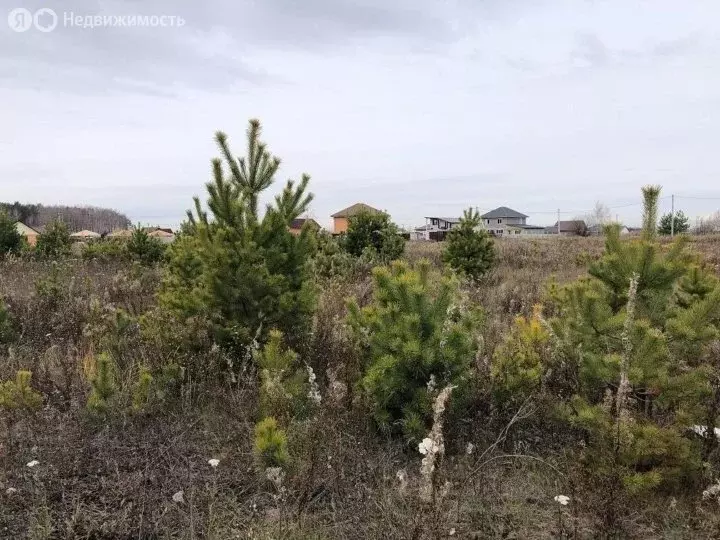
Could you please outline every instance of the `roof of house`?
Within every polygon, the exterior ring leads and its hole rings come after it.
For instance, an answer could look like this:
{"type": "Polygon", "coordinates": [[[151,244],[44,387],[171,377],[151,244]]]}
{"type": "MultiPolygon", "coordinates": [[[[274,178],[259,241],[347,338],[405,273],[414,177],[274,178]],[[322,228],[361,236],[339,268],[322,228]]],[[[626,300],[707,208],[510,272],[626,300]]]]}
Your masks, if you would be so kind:
{"type": "MultiPolygon", "coordinates": [[[[568,220],[564,221],[562,220],[559,222],[560,226],[560,232],[575,232],[586,227],[584,220],[568,220]]],[[[556,221],[554,225],[550,227],[547,227],[548,230],[557,231],[558,227],[558,222],[556,221]]]]}
{"type": "Polygon", "coordinates": [[[310,218],[297,218],[292,221],[290,225],[290,229],[297,230],[301,229],[307,221],[311,226],[315,227],[320,228],[320,226],[314,219],[310,218]]]}
{"type": "Polygon", "coordinates": [[[112,238],[123,237],[131,237],[132,235],[132,230],[127,229],[124,229],[120,230],[115,230],[108,235],[108,236],[112,238]]]}
{"type": "Polygon", "coordinates": [[[429,216],[425,216],[425,219],[436,219],[450,223],[459,223],[462,219],[458,217],[445,217],[429,216]]]}
{"type": "Polygon", "coordinates": [[[78,232],[77,232],[70,235],[71,238],[96,238],[101,236],[100,234],[92,231],[87,230],[83,230],[78,232]]]}
{"type": "Polygon", "coordinates": [[[524,224],[510,224],[509,223],[508,228],[515,228],[532,230],[547,229],[545,228],[547,227],[543,226],[524,224]]]}
{"type": "Polygon", "coordinates": [[[31,235],[36,234],[34,235],[41,234],[37,230],[23,223],[18,221],[15,225],[17,231],[22,234],[25,235],[31,235]]]}
{"type": "Polygon", "coordinates": [[[482,219],[507,218],[527,218],[528,216],[512,209],[507,207],[501,206],[486,213],[481,216],[482,219]]]}
{"type": "Polygon", "coordinates": [[[167,228],[156,226],[149,226],[145,227],[142,227],[142,230],[148,233],[149,233],[160,230],[171,234],[174,234],[172,229],[171,228],[167,228]]]}
{"type": "Polygon", "coordinates": [[[174,234],[171,232],[169,232],[165,229],[156,229],[156,230],[149,232],[148,235],[149,237],[162,238],[167,238],[174,237],[174,234]]]}
{"type": "Polygon", "coordinates": [[[351,217],[363,212],[374,213],[382,213],[382,211],[374,208],[364,203],[356,203],[331,215],[334,218],[351,217]]]}

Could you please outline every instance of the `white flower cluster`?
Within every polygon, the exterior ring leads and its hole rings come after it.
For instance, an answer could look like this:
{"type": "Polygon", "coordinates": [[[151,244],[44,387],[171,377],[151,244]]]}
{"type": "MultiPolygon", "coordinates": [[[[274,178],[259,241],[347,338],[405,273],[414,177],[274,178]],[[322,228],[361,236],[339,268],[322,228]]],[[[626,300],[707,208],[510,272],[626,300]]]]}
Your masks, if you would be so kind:
{"type": "Polygon", "coordinates": [[[397,479],[399,484],[399,488],[402,493],[406,490],[408,483],[408,477],[407,473],[405,469],[400,469],[402,470],[397,471],[396,476],[397,479]]]}
{"type": "Polygon", "coordinates": [[[720,479],[715,484],[710,486],[705,490],[703,491],[702,495],[703,499],[716,498],[718,499],[718,502],[720,502],[720,479]]]}
{"type": "Polygon", "coordinates": [[[221,460],[217,459],[213,458],[208,460],[208,464],[213,468],[215,468],[219,465],[220,461],[221,460]]]}
{"type": "Polygon", "coordinates": [[[565,495],[558,495],[554,497],[554,501],[564,506],[568,505],[569,501],[570,501],[570,497],[565,495]]]}
{"type": "Polygon", "coordinates": [[[265,475],[267,479],[275,485],[278,490],[282,490],[285,474],[281,467],[268,467],[265,471],[265,475]]]}
{"type": "MultiPolygon", "coordinates": [[[[707,437],[707,433],[708,431],[707,426],[699,425],[693,425],[690,429],[698,435],[702,437],[707,437]]],[[[715,427],[713,430],[714,435],[720,440],[720,428],[715,427]]]]}
{"type": "Polygon", "coordinates": [[[420,488],[420,495],[423,500],[427,501],[431,501],[433,497],[435,468],[436,461],[443,456],[445,448],[442,430],[443,426],[442,416],[454,386],[447,386],[440,392],[435,400],[433,408],[433,424],[430,432],[426,438],[419,444],[418,451],[425,456],[422,461],[420,471],[422,478],[422,482],[420,488]]]}
{"type": "Polygon", "coordinates": [[[319,389],[319,387],[316,381],[316,376],[311,366],[306,365],[308,375],[309,389],[307,397],[314,403],[318,406],[321,402],[322,398],[319,389]]]}

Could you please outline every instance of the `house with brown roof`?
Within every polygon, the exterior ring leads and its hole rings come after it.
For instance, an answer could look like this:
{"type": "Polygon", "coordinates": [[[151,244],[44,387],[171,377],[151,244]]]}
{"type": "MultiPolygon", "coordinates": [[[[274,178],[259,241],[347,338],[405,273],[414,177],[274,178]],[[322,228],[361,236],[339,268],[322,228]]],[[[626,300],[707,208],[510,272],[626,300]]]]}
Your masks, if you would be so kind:
{"type": "Polygon", "coordinates": [[[15,227],[18,233],[22,235],[30,246],[35,246],[37,242],[40,232],[33,228],[19,221],[15,223],[15,227]]]}
{"type": "Polygon", "coordinates": [[[303,227],[306,224],[311,228],[315,230],[320,230],[321,226],[312,218],[295,218],[291,223],[288,229],[291,234],[295,235],[299,235],[303,227]]]}
{"type": "Polygon", "coordinates": [[[546,227],[545,232],[547,234],[558,234],[562,236],[587,236],[589,233],[588,228],[584,220],[561,220],[550,227],[546,227]]]}
{"type": "Polygon", "coordinates": [[[72,234],[70,234],[70,240],[78,242],[85,242],[91,240],[99,239],[101,236],[100,234],[93,231],[87,230],[82,230],[72,234]]]}
{"type": "Polygon", "coordinates": [[[148,237],[159,239],[158,240],[163,243],[170,243],[174,241],[175,235],[171,229],[163,228],[157,228],[148,233],[148,237]]]}
{"type": "Polygon", "coordinates": [[[334,234],[338,234],[346,232],[348,228],[350,218],[361,213],[383,213],[382,211],[374,208],[364,203],[356,203],[331,215],[333,219],[333,230],[334,234]]]}

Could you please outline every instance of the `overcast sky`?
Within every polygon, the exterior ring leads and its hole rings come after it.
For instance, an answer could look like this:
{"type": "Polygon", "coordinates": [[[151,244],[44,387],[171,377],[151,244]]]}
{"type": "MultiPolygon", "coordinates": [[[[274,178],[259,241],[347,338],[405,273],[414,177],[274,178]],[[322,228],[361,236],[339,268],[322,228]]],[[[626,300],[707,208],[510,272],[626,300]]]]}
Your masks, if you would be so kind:
{"type": "Polygon", "coordinates": [[[559,207],[567,220],[602,201],[630,225],[639,222],[639,188],[646,183],[662,183],[665,192],[699,198],[677,200],[691,217],[708,214],[720,206],[720,10],[719,0],[445,0],[264,0],[56,1],[0,0],[6,14],[16,7],[55,9],[60,23],[52,32],[16,32],[0,17],[0,200],[108,206],[127,213],[135,222],[176,226],[210,177],[210,159],[217,155],[212,138],[217,129],[225,130],[236,153],[242,154],[247,120],[255,116],[263,121],[265,141],[283,161],[276,187],[306,171],[312,176],[313,216],[327,226],[330,214],[359,200],[388,211],[400,225],[421,225],[427,215],[456,216],[467,206],[489,209],[503,204],[530,215],[532,223],[551,224],[559,207]],[[186,20],[183,27],[147,28],[65,26],[65,12],[80,15],[176,15],[186,20]]]}

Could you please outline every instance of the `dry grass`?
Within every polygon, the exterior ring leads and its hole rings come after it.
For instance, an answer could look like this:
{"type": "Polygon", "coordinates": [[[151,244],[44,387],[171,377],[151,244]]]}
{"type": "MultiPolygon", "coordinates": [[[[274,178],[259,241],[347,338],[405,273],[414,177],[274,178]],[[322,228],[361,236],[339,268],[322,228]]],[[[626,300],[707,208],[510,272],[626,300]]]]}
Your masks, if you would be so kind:
{"type": "MultiPolygon", "coordinates": [[[[50,277],[53,268],[41,262],[5,261],[0,263],[0,291],[19,326],[19,341],[10,348],[0,348],[0,380],[9,380],[17,369],[33,370],[33,386],[46,396],[42,411],[3,418],[0,427],[0,538],[296,538],[433,538],[449,536],[464,538],[598,538],[593,494],[576,493],[568,479],[574,463],[563,447],[563,437],[549,417],[520,422],[485,456],[506,422],[477,396],[467,417],[448,426],[448,453],[440,471],[451,486],[441,508],[429,511],[415,495],[421,456],[412,448],[381,438],[367,421],[363,403],[352,386],[360,366],[342,326],[347,296],[367,300],[370,289],[366,275],[351,283],[324,283],[312,339],[306,345],[305,358],[319,374],[331,374],[346,391],[333,400],[328,377],[323,381],[323,405],[317,417],[290,444],[298,459],[284,499],[258,474],[251,447],[257,385],[250,374],[235,382],[199,382],[192,392],[164,410],[138,414],[119,413],[108,419],[93,417],[84,407],[90,387],[81,365],[89,341],[85,334],[94,301],[138,315],[151,308],[160,277],[158,271],[79,261],[65,262],[58,271],[56,296],[38,295],[36,284],[50,277]],[[552,498],[559,493],[572,494],[578,503],[562,508],[552,498]],[[396,472],[407,470],[409,485],[401,491],[396,472]],[[471,456],[462,452],[469,441],[477,447],[471,456]],[[216,470],[207,464],[209,458],[221,460],[216,470]],[[173,495],[182,490],[184,502],[173,502],[173,495]],[[35,468],[25,466],[33,458],[41,463],[35,468]],[[518,454],[531,458],[501,458],[518,454]]],[[[596,238],[498,240],[498,264],[471,294],[487,310],[486,344],[489,355],[515,314],[526,313],[542,298],[544,284],[553,276],[560,282],[585,274],[588,262],[602,253],[602,239],[596,238]]],[[[691,493],[675,502],[661,494],[651,499],[635,501],[626,518],[626,535],[638,538],[718,538],[720,529],[715,509],[702,503],[691,493]]],[[[132,332],[123,344],[126,354],[138,363],[165,355],[132,332]]],[[[410,243],[406,256],[410,261],[427,258],[440,267],[441,244],[410,243]]],[[[720,238],[702,237],[692,243],[714,266],[720,264],[720,238]]],[[[129,363],[121,392],[130,392],[137,365],[129,363]]]]}

